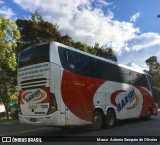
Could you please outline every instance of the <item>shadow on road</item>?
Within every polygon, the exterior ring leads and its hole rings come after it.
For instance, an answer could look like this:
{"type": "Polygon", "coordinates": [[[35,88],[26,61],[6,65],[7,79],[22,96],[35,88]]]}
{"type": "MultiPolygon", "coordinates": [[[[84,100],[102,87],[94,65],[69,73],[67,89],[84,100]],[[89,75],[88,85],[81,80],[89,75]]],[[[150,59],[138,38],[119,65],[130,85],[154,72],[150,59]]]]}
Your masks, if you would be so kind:
{"type": "Polygon", "coordinates": [[[141,123],[145,122],[143,123],[156,120],[155,118],[148,119],[142,118],[134,118],[136,119],[131,119],[121,120],[117,121],[117,122],[115,127],[122,126],[130,125],[133,124],[141,123]]]}
{"type": "Polygon", "coordinates": [[[108,132],[113,132],[117,130],[119,128],[127,128],[127,126],[134,125],[136,124],[137,125],[142,123],[143,124],[146,122],[153,122],[157,120],[154,118],[150,119],[152,120],[140,119],[130,119],[119,121],[118,121],[114,127],[115,128],[108,129],[110,128],[104,128],[100,130],[97,131],[93,131],[90,126],[86,126],[74,127],[66,127],[62,128],[60,127],[56,127],[56,130],[55,127],[51,127],[50,129],[50,133],[45,135],[49,136],[80,136],[85,134],[86,135],[94,136],[95,135],[100,134],[98,135],[103,135],[104,131],[110,133],[108,132]]]}

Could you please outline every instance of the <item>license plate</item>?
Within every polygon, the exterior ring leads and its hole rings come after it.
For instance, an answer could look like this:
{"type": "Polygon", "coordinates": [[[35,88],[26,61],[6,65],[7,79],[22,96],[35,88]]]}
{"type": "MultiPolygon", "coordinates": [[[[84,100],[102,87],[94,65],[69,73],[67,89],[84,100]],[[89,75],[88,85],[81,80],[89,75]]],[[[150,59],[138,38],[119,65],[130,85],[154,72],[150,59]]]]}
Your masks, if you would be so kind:
{"type": "Polygon", "coordinates": [[[30,118],[30,122],[36,122],[37,121],[36,118],[30,118]]]}

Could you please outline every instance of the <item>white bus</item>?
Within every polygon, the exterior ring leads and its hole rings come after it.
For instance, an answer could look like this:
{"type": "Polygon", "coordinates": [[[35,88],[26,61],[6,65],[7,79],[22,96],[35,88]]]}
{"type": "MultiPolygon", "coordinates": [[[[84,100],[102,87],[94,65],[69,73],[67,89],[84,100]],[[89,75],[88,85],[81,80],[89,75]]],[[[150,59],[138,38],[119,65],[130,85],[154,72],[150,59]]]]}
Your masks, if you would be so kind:
{"type": "Polygon", "coordinates": [[[19,119],[22,124],[42,125],[51,126],[76,126],[93,124],[92,125],[94,129],[99,129],[105,126],[110,127],[114,126],[116,120],[146,117],[151,118],[151,115],[157,115],[157,110],[154,99],[156,95],[154,86],[154,82],[151,76],[143,72],[135,70],[126,66],[124,66],[110,60],[95,56],[56,42],[50,42],[36,45],[23,50],[20,54],[18,60],[18,78],[19,100],[19,119]]]}

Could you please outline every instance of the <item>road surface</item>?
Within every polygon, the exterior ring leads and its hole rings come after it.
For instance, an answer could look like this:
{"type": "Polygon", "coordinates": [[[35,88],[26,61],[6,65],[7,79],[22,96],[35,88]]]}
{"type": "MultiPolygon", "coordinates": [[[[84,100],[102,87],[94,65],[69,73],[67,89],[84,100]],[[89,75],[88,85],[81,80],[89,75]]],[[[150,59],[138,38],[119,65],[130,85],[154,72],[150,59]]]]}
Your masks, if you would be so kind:
{"type": "MultiPolygon", "coordinates": [[[[68,145],[77,143],[75,144],[77,145],[82,144],[86,144],[88,145],[93,144],[100,145],[105,144],[109,145],[120,144],[130,144],[132,143],[128,142],[99,142],[76,142],[78,140],[88,139],[88,140],[92,139],[92,136],[97,137],[111,137],[115,138],[118,136],[122,136],[123,138],[128,137],[142,137],[147,136],[151,138],[154,138],[154,136],[159,136],[160,139],[160,111],[157,116],[153,116],[151,120],[147,120],[135,119],[122,121],[118,122],[114,128],[110,129],[104,129],[97,131],[93,131],[89,129],[86,127],[80,127],[66,128],[64,129],[56,127],[45,127],[37,126],[23,125],[19,124],[19,121],[1,121],[0,124],[0,136],[25,137],[33,137],[37,136],[41,137],[48,136],[50,140],[52,137],[57,138],[59,142],[54,142],[54,145],[57,144],[59,145],[64,144],[68,144],[68,145]],[[60,141],[62,141],[66,136],[73,139],[75,142],[65,142],[61,143],[60,141]],[[62,137],[57,137],[57,136],[61,136],[62,137]]],[[[133,144],[146,145],[160,145],[160,142],[134,142],[133,144]]],[[[51,143],[47,142],[46,145],[51,143]]]]}

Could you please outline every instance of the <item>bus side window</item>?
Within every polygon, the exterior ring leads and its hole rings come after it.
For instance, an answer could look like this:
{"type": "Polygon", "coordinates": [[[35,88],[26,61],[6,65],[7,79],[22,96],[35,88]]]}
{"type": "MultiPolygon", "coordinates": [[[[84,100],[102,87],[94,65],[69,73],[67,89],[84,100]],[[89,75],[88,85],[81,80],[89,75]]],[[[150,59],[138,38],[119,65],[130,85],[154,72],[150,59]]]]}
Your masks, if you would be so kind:
{"type": "Polygon", "coordinates": [[[122,68],[120,69],[121,71],[122,83],[131,84],[132,84],[132,82],[131,71],[127,69],[122,68]]]}
{"type": "Polygon", "coordinates": [[[75,58],[77,57],[74,56],[74,52],[71,51],[70,53],[69,50],[65,50],[65,58],[67,65],[68,68],[73,69],[75,68],[75,60],[76,62],[75,58]]]}
{"type": "Polygon", "coordinates": [[[68,57],[68,53],[69,52],[65,51],[65,57],[67,61],[69,60],[68,57]]]}
{"type": "Polygon", "coordinates": [[[136,84],[134,83],[138,80],[139,76],[139,73],[132,71],[130,72],[131,80],[131,84],[136,84]]]}
{"type": "Polygon", "coordinates": [[[149,90],[150,90],[150,88],[147,80],[146,75],[142,74],[139,74],[138,76],[134,81],[133,85],[144,87],[149,90]]]}
{"type": "Polygon", "coordinates": [[[157,92],[155,86],[155,84],[153,78],[151,78],[148,74],[147,77],[150,85],[150,87],[154,101],[158,102],[157,101],[157,92]]]}

